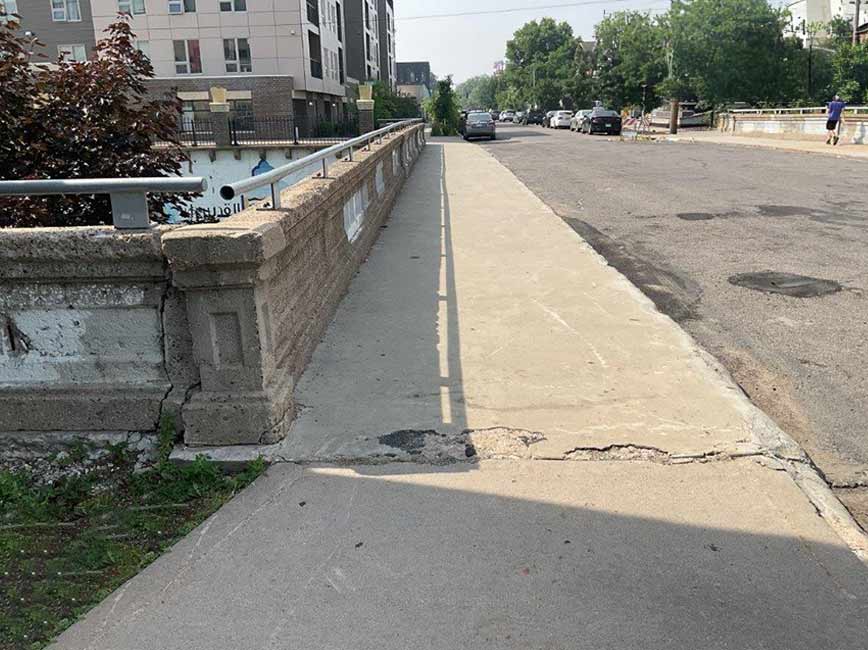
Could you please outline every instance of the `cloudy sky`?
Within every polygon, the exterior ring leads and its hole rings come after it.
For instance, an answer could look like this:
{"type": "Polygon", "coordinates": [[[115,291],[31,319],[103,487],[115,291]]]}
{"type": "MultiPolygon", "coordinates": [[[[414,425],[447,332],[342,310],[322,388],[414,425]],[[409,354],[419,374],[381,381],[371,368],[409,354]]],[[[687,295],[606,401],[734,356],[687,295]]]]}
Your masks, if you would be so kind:
{"type": "Polygon", "coordinates": [[[472,76],[491,72],[495,61],[503,59],[506,42],[519,27],[528,21],[546,16],[570,23],[576,34],[588,40],[592,37],[594,25],[608,12],[627,9],[662,11],[668,7],[669,0],[531,0],[394,0],[396,15],[398,61],[430,61],[434,73],[441,77],[452,74],[457,83],[472,76]],[[436,18],[431,15],[455,14],[468,12],[498,12],[479,15],[452,16],[436,18]]]}

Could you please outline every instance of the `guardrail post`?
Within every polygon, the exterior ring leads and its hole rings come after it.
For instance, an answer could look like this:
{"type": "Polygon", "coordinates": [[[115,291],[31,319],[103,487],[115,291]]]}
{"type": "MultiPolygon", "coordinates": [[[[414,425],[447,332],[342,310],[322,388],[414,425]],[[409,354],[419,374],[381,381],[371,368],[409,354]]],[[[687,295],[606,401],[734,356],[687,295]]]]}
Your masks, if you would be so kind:
{"type": "Polygon", "coordinates": [[[270,185],[272,204],[272,208],[277,209],[281,208],[280,190],[277,183],[273,183],[270,185]]]}
{"type": "Polygon", "coordinates": [[[328,178],[328,172],[327,159],[323,158],[322,163],[322,178],[328,178]]]}
{"type": "Polygon", "coordinates": [[[150,227],[147,195],[143,192],[115,192],[109,194],[112,210],[113,224],[116,229],[145,229],[150,227]]]}

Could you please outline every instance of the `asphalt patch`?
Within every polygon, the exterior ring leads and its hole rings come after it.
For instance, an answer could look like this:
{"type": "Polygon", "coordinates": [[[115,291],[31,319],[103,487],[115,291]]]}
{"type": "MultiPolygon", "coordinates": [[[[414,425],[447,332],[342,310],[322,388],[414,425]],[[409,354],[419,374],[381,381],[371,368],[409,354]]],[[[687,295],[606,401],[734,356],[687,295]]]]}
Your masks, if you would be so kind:
{"type": "Polygon", "coordinates": [[[697,309],[701,296],[701,290],[698,284],[684,276],[631,253],[626,245],[608,236],[584,221],[568,217],[560,217],[612,266],[624,275],[646,295],[652,300],[658,309],[677,322],[700,319],[697,309]]]}
{"type": "Polygon", "coordinates": [[[841,291],[842,287],[839,283],[830,280],[795,274],[771,271],[756,272],[737,274],[729,277],[728,281],[733,285],[767,293],[772,293],[801,298],[823,296],[841,291]]]}
{"type": "Polygon", "coordinates": [[[380,436],[379,435],[378,440],[381,444],[405,451],[412,454],[421,452],[425,445],[426,435],[439,435],[434,430],[400,430],[380,436]]]}

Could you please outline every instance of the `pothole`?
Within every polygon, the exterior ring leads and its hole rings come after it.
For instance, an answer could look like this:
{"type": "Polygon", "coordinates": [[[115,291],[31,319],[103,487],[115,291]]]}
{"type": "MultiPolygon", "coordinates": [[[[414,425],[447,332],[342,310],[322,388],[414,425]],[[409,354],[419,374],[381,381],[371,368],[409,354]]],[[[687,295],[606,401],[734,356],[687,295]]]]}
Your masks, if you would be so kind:
{"type": "Polygon", "coordinates": [[[711,220],[717,217],[718,215],[711,213],[693,212],[695,213],[678,213],[676,216],[680,219],[687,221],[692,221],[711,220]]]}
{"type": "Polygon", "coordinates": [[[795,274],[770,271],[737,274],[729,277],[728,281],[733,285],[768,293],[773,293],[802,298],[822,296],[838,292],[843,288],[838,282],[830,280],[795,274]]]}

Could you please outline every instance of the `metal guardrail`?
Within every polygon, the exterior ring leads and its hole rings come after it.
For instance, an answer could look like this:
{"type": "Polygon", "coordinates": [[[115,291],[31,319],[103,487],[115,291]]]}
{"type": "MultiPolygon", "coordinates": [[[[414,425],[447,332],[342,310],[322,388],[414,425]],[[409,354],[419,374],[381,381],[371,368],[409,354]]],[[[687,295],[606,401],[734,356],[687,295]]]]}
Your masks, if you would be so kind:
{"type": "Polygon", "coordinates": [[[0,181],[0,196],[78,195],[83,194],[108,194],[111,202],[114,227],[120,229],[142,229],[150,226],[147,198],[148,193],[164,193],[201,192],[207,189],[207,181],[201,177],[141,177],[137,178],[54,179],[34,180],[10,180],[0,181]]]}
{"type": "Polygon", "coordinates": [[[348,152],[348,162],[353,160],[354,149],[369,148],[373,139],[382,142],[383,138],[387,138],[394,132],[424,121],[420,118],[414,118],[394,123],[382,128],[352,139],[337,144],[309,155],[265,173],[222,186],[220,190],[221,197],[226,200],[231,200],[235,197],[268,185],[270,186],[272,206],[275,210],[281,207],[279,182],[289,175],[305,168],[314,163],[322,162],[322,178],[328,178],[328,161],[332,158],[342,158],[344,152],[348,152]]]}

